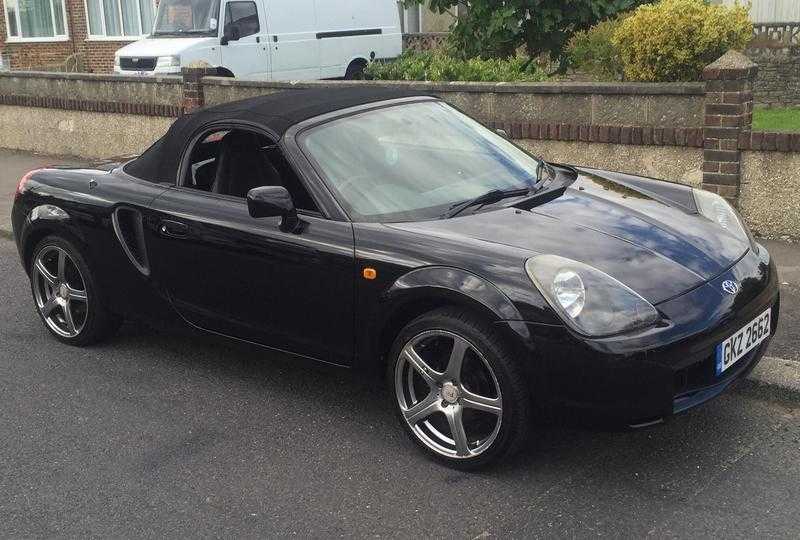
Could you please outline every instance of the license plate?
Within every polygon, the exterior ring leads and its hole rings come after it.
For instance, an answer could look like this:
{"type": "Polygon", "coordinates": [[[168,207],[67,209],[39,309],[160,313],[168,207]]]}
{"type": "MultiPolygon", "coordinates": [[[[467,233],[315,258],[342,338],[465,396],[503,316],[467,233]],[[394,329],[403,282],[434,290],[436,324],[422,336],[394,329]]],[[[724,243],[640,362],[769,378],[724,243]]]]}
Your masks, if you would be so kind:
{"type": "Polygon", "coordinates": [[[716,374],[719,376],[744,356],[764,341],[769,338],[771,330],[771,309],[768,309],[743,328],[717,346],[716,353],[716,374]]]}

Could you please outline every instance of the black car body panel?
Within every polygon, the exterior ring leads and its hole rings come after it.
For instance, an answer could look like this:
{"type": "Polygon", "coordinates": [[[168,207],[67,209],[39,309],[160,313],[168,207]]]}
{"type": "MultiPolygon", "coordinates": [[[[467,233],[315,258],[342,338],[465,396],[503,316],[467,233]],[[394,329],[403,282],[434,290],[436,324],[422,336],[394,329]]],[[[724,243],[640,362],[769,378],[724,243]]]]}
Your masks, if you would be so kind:
{"type": "MultiPolygon", "coordinates": [[[[302,231],[281,231],[278,218],[252,219],[244,200],[179,187],[175,178],[146,181],[127,174],[137,167],[102,169],[47,169],[33,173],[15,202],[13,212],[14,235],[27,270],[33,245],[46,234],[67,234],[84,246],[108,293],[107,303],[120,313],[151,318],[176,316],[201,329],[331,364],[364,368],[379,367],[398,328],[415,316],[441,305],[459,305],[482,314],[501,328],[523,360],[533,384],[554,401],[606,413],[631,424],[668,416],[710,398],[757,362],[765,344],[720,379],[707,370],[715,346],[768,307],[774,307],[773,325],[777,323],[779,306],[777,271],[766,250],[736,237],[697,213],[690,187],[605,170],[557,168],[561,190],[526,209],[503,203],[451,219],[398,223],[354,223],[344,219],[334,199],[296,145],[293,126],[315,121],[299,117],[295,123],[284,122],[279,145],[301,179],[317,199],[327,196],[322,215],[301,213],[302,231]],[[662,320],[657,326],[599,340],[581,336],[564,324],[524,271],[526,259],[538,254],[553,254],[584,262],[620,280],[656,306],[662,320]],[[138,253],[120,222],[119,208],[140,222],[144,253],[138,253]],[[736,295],[723,293],[720,283],[728,278],[742,284],[736,295]],[[376,279],[362,279],[363,268],[375,269],[376,279]]],[[[201,112],[160,144],[174,148],[204,125],[201,112]]],[[[208,123],[223,121],[229,113],[219,110],[209,113],[208,123]]],[[[327,118],[338,113],[333,108],[316,112],[327,118]]]]}

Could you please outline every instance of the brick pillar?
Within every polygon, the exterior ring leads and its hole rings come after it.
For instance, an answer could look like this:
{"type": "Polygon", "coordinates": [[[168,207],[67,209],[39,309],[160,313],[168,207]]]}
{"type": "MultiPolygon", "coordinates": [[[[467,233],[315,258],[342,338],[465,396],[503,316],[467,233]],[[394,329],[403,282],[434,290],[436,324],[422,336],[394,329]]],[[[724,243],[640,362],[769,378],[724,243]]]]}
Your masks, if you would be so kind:
{"type": "Polygon", "coordinates": [[[741,175],[741,154],[738,143],[741,133],[750,131],[752,126],[753,97],[752,88],[759,67],[738,51],[729,51],[716,61],[706,67],[702,73],[705,84],[704,157],[702,188],[721,195],[733,203],[738,205],[741,175]]]}
{"type": "Polygon", "coordinates": [[[184,112],[188,113],[204,106],[205,102],[202,81],[203,77],[217,75],[217,70],[205,62],[195,62],[181,69],[183,80],[182,92],[183,90],[183,100],[182,100],[184,112]]]}

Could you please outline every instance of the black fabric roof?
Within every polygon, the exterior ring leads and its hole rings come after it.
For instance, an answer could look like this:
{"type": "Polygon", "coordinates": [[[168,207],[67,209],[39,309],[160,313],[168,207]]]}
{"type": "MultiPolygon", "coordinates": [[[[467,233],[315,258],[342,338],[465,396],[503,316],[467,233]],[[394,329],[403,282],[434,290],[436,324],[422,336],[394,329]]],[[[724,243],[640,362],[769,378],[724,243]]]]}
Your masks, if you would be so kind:
{"type": "Polygon", "coordinates": [[[197,130],[210,123],[225,120],[253,122],[272,132],[279,138],[292,126],[308,119],[339,110],[385,100],[424,95],[420,93],[367,86],[353,86],[342,88],[300,89],[280,92],[201,109],[178,118],[164,136],[139,157],[125,166],[125,171],[133,176],[154,182],[175,182],[182,152],[189,139],[197,130]]]}

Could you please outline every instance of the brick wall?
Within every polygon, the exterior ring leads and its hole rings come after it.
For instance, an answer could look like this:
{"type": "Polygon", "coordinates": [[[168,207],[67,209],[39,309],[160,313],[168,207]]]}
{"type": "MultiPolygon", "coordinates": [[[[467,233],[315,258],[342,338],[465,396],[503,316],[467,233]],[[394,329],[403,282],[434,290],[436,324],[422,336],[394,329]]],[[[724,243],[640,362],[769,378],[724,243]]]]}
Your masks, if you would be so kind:
{"type": "Polygon", "coordinates": [[[86,71],[92,73],[109,73],[113,71],[113,59],[115,51],[131,41],[97,41],[87,40],[87,27],[84,0],[66,0],[67,16],[67,27],[70,41],[25,43],[8,43],[5,25],[5,9],[4,0],[0,0],[0,50],[8,55],[12,69],[19,70],[47,70],[58,71],[63,70],[68,59],[72,59],[69,71],[86,71]]]}

